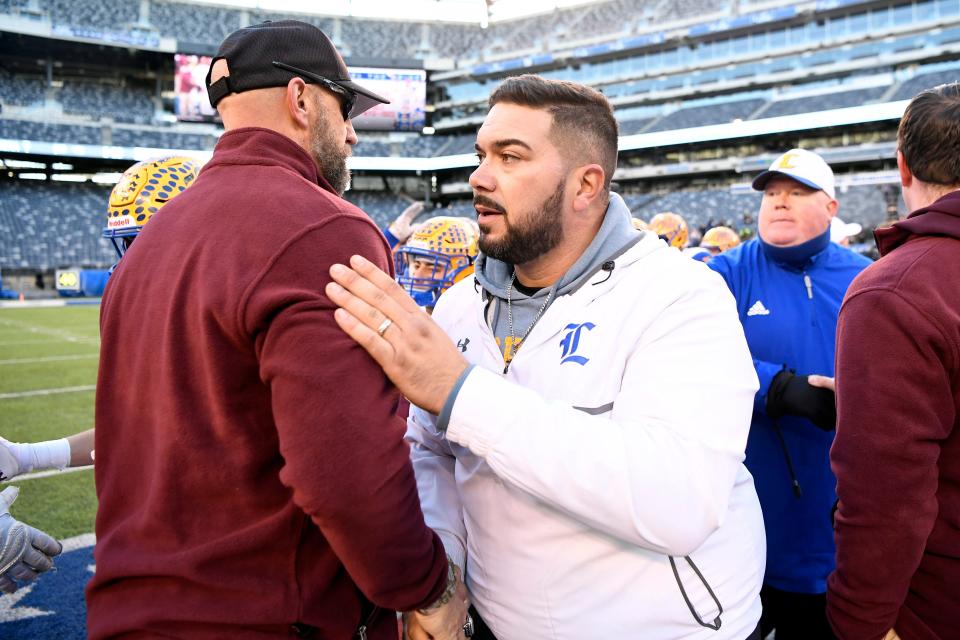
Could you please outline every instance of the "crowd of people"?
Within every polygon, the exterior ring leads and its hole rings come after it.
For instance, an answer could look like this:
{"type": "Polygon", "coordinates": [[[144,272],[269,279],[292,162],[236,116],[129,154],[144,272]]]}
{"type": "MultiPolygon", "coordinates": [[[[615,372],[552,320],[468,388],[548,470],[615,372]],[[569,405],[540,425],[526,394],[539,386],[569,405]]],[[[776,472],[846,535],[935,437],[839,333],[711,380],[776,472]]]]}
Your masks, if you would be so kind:
{"type": "MultiPolygon", "coordinates": [[[[470,177],[477,221],[442,216],[415,223],[424,207],[413,203],[384,231],[341,196],[350,180],[345,161],[357,139],[350,120],[384,99],[352,81],[334,44],[312,24],[283,21],[242,28],[223,41],[205,83],[227,131],[203,170],[180,157],[134,165],[113,191],[105,233],[114,238],[120,259],[103,298],[95,429],[57,442],[0,444],[0,477],[97,461],[96,574],[86,589],[90,638],[135,634],[197,638],[233,637],[557,639],[561,638],[912,639],[955,638],[960,625],[960,351],[957,240],[960,235],[960,85],[942,85],[915,96],[900,123],[898,164],[909,217],[876,232],[882,259],[874,264],[840,244],[855,230],[839,222],[833,171],[820,156],[802,149],[788,149],[752,182],[761,195],[757,237],[744,241],[729,227],[710,228],[693,248],[684,218],[670,211],[640,222],[610,186],[617,159],[617,124],[607,98],[587,86],[528,75],[508,79],[493,91],[475,146],[480,164],[470,177]],[[134,380],[151,394],[117,393],[134,380]]],[[[10,591],[52,566],[60,544],[3,510],[0,519],[0,588],[10,591]]]]}

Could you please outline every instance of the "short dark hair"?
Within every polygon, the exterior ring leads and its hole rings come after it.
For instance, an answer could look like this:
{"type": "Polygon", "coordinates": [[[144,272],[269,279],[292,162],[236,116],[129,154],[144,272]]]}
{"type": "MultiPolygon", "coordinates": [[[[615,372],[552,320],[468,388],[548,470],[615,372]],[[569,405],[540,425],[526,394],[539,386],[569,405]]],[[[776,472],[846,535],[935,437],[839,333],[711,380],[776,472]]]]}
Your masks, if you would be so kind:
{"type": "Polygon", "coordinates": [[[937,86],[919,93],[908,105],[900,122],[898,134],[898,146],[911,173],[922,182],[947,186],[960,186],[960,82],[937,86]]]}
{"type": "Polygon", "coordinates": [[[604,189],[609,191],[611,179],[617,163],[618,127],[611,105],[605,96],[593,88],[573,82],[547,79],[533,74],[526,74],[506,79],[491,95],[488,102],[490,108],[499,103],[506,103],[546,110],[552,114],[551,135],[558,148],[568,157],[576,153],[578,161],[589,155],[588,162],[595,162],[603,168],[605,175],[604,189]]]}

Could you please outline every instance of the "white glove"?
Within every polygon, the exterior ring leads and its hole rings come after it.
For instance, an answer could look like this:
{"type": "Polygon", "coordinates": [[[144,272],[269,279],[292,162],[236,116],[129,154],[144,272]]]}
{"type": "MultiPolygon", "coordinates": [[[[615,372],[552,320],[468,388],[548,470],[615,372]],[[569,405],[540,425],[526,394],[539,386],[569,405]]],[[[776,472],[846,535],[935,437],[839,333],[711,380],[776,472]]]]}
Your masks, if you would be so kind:
{"type": "Polygon", "coordinates": [[[0,480],[9,480],[20,474],[20,466],[17,458],[14,454],[10,446],[12,443],[0,437],[0,480]]]}
{"type": "Polygon", "coordinates": [[[18,521],[9,512],[9,507],[17,499],[19,488],[11,486],[0,492],[0,590],[11,594],[19,587],[16,581],[25,582],[33,580],[41,573],[53,568],[53,557],[61,553],[62,545],[56,540],[45,533],[18,521]]]}
{"type": "Polygon", "coordinates": [[[420,214],[424,210],[425,204],[422,202],[414,202],[403,211],[398,218],[389,225],[389,230],[402,244],[411,236],[414,231],[414,227],[412,223],[420,214]]]}
{"type": "Polygon", "coordinates": [[[0,437],[0,480],[9,480],[21,474],[27,473],[33,470],[63,469],[70,465],[71,450],[69,443],[65,438],[34,443],[14,443],[0,437]]]}

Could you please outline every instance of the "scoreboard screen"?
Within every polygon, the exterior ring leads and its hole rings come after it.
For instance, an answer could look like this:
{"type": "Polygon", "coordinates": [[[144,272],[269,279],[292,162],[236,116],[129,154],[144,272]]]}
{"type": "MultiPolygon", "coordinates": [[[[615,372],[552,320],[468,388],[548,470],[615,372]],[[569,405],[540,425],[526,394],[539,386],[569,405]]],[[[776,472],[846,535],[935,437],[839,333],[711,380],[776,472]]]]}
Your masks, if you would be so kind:
{"type": "Polygon", "coordinates": [[[174,87],[175,91],[174,104],[175,115],[180,121],[211,122],[218,120],[217,112],[210,105],[205,85],[206,75],[211,63],[212,58],[208,56],[185,54],[175,54],[175,68],[174,87]]]}
{"type": "Polygon", "coordinates": [[[419,131],[425,126],[426,80],[425,70],[361,67],[349,67],[352,81],[389,100],[389,104],[379,105],[367,111],[353,121],[355,129],[395,131],[419,131]]]}
{"type": "MultiPolygon", "coordinates": [[[[405,131],[419,131],[425,126],[426,74],[425,70],[364,67],[348,67],[351,78],[360,85],[390,100],[389,104],[379,105],[367,111],[352,122],[357,130],[405,131]]],[[[176,117],[181,121],[210,122],[218,120],[217,112],[210,105],[204,81],[212,59],[209,55],[175,54],[174,107],[176,117]]]]}

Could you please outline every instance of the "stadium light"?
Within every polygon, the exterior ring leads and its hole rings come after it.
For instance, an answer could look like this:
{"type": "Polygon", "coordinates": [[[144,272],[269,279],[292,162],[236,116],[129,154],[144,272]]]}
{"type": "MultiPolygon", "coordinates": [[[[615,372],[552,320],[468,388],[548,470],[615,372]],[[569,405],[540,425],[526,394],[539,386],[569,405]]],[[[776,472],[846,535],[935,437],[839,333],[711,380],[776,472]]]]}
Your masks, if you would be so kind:
{"type": "Polygon", "coordinates": [[[116,172],[118,173],[99,173],[95,174],[91,177],[92,182],[99,184],[107,184],[112,185],[117,183],[122,176],[122,173],[116,172]]]}
{"type": "Polygon", "coordinates": [[[28,161],[8,159],[2,161],[7,168],[18,169],[45,169],[46,165],[43,163],[28,161]]]}

